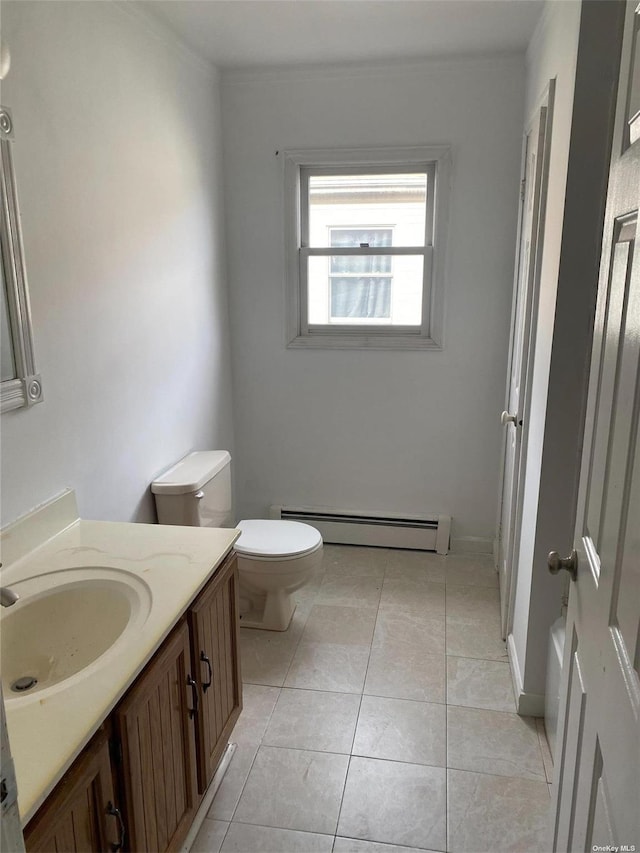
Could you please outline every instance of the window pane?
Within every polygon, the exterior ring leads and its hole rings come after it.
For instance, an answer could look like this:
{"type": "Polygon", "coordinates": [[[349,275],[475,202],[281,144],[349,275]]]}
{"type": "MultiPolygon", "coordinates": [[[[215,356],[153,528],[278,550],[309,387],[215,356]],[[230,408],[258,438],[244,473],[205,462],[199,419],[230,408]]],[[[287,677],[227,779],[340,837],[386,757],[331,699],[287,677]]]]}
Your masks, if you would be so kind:
{"type": "Polygon", "coordinates": [[[309,179],[309,245],[313,247],[369,245],[373,247],[384,246],[422,246],[425,242],[427,189],[427,173],[410,174],[362,175],[312,175],[309,179]]]}
{"type": "Polygon", "coordinates": [[[385,318],[389,320],[391,316],[391,278],[365,278],[359,277],[345,278],[330,276],[330,322],[352,319],[362,319],[385,318]]]}
{"type": "Polygon", "coordinates": [[[422,316],[423,256],[403,255],[368,256],[359,255],[355,256],[313,256],[308,258],[308,322],[312,325],[329,325],[337,324],[398,326],[421,326],[422,316]],[[333,260],[346,261],[346,270],[334,271],[333,260]],[[361,262],[367,262],[372,270],[360,270],[361,262]]]}

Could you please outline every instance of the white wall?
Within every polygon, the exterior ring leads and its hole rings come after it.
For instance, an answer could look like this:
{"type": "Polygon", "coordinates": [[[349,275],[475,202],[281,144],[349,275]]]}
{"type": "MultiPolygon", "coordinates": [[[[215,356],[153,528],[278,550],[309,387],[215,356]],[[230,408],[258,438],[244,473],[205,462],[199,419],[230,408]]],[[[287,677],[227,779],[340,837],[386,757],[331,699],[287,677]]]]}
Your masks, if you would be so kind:
{"type": "Polygon", "coordinates": [[[494,539],[501,431],[498,419],[504,394],[516,223],[524,89],[523,59],[515,56],[473,61],[451,60],[409,65],[228,73],[223,76],[223,119],[237,454],[236,464],[240,514],[264,516],[270,503],[305,504],[410,512],[437,511],[454,516],[454,536],[494,539]],[[286,350],[285,343],[282,164],[276,152],[291,148],[409,145],[451,143],[453,166],[447,281],[445,347],[442,352],[320,351],[286,350]]]}
{"type": "Polygon", "coordinates": [[[2,521],[3,525],[66,487],[76,488],[82,517],[146,521],[155,518],[148,483],[163,468],[194,448],[231,447],[232,433],[228,320],[223,253],[219,87],[214,71],[117,3],[2,2],[2,33],[12,53],[12,69],[2,88],[2,103],[12,108],[16,127],[15,159],[33,316],[37,363],[43,379],[44,403],[2,415],[2,521]]]}

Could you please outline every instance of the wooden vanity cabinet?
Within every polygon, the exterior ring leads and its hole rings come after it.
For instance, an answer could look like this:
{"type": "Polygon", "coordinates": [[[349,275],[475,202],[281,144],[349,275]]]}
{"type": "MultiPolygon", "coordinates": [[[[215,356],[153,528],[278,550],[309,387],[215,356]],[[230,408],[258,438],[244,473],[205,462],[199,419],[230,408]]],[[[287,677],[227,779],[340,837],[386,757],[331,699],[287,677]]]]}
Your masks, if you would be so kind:
{"type": "Polygon", "coordinates": [[[26,850],[40,853],[120,850],[159,853],[178,850],[188,832],[205,791],[212,779],[242,707],[239,653],[238,586],[237,558],[231,553],[216,572],[125,695],[98,734],[73,765],[25,829],[26,850]],[[116,789],[121,792],[122,816],[116,812],[116,789]],[[123,846],[121,831],[125,831],[123,846]]]}
{"type": "Polygon", "coordinates": [[[57,851],[68,853],[83,853],[87,851],[99,851],[103,853],[119,850],[122,837],[121,815],[118,811],[110,760],[109,725],[105,724],[77,759],[34,818],[30,822],[24,834],[26,850],[35,853],[51,853],[57,851]]]}
{"type": "Polygon", "coordinates": [[[197,747],[198,790],[202,794],[210,783],[242,708],[242,686],[241,682],[238,625],[238,576],[236,555],[232,554],[190,608],[188,615],[190,630],[193,666],[200,688],[200,708],[195,720],[197,747]]]}
{"type": "Polygon", "coordinates": [[[196,772],[195,743],[193,733],[197,688],[189,683],[192,673],[188,626],[184,621],[174,631],[114,712],[114,721],[121,753],[119,760],[128,836],[127,849],[134,851],[164,851],[176,849],[188,831],[199,803],[196,772]]]}

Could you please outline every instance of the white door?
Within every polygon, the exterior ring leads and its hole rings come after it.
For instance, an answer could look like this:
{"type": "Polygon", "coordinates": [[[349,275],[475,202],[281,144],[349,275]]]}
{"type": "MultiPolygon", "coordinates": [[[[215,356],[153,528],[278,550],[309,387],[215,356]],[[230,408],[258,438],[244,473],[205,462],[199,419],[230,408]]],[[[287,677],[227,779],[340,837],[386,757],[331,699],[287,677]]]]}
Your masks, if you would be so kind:
{"type": "Polygon", "coordinates": [[[502,413],[501,420],[506,430],[498,532],[498,567],[500,583],[501,616],[502,634],[505,639],[510,628],[510,615],[515,587],[512,576],[521,499],[521,466],[523,458],[523,423],[528,413],[526,390],[530,360],[532,316],[537,297],[544,221],[543,213],[546,196],[546,182],[554,81],[551,81],[544,100],[525,133],[524,160],[525,166],[523,183],[524,195],[520,230],[511,336],[506,403],[507,409],[502,413]]]}
{"type": "Polygon", "coordinates": [[[589,851],[599,849],[640,850],[640,301],[640,262],[638,242],[638,208],[640,204],[640,141],[631,119],[639,106],[640,91],[632,92],[632,59],[635,52],[636,83],[638,87],[638,31],[640,16],[634,12],[637,0],[628,5],[606,211],[574,545],[577,574],[570,591],[556,766],[553,850],[558,851],[589,851]]]}

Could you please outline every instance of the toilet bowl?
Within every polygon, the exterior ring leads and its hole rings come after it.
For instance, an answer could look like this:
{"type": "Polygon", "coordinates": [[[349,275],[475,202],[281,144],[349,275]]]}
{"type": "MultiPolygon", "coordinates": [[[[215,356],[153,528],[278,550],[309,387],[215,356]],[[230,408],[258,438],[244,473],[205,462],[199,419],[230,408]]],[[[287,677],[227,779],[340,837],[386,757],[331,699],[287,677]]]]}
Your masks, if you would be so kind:
{"type": "Polygon", "coordinates": [[[322,555],[322,539],[320,533],[309,525],[296,522],[272,520],[243,520],[236,526],[242,533],[235,545],[240,578],[240,610],[242,626],[280,631],[288,628],[295,609],[295,602],[291,595],[307,582],[319,566],[322,555]]]}
{"type": "MultiPolygon", "coordinates": [[[[322,558],[322,538],[319,532],[308,524],[277,520],[251,519],[241,521],[237,526],[241,534],[235,545],[238,561],[240,585],[240,616],[242,626],[283,632],[290,624],[295,608],[292,593],[303,586],[318,568],[322,558]]],[[[192,453],[173,466],[153,482],[151,488],[155,498],[159,522],[165,524],[219,527],[233,527],[230,466],[231,458],[227,451],[202,451],[192,453]]]]}

